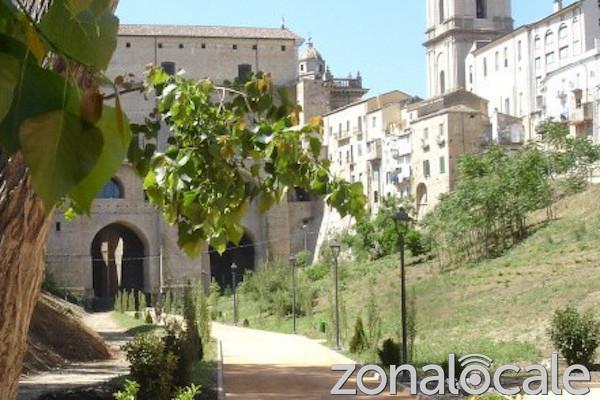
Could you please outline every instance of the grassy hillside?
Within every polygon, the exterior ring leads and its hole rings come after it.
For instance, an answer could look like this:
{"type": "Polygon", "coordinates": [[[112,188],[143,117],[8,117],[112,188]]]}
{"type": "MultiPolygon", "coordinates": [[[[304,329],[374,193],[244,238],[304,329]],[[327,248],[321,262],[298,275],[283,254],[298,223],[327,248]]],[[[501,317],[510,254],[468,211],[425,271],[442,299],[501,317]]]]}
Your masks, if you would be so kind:
{"type": "MultiPolygon", "coordinates": [[[[457,267],[449,271],[441,271],[435,261],[408,266],[408,294],[414,293],[417,327],[416,362],[420,364],[445,360],[449,351],[461,354],[484,353],[500,363],[538,361],[549,357],[552,351],[546,331],[554,309],[571,304],[582,310],[598,310],[597,305],[600,300],[600,201],[600,186],[594,186],[584,193],[562,200],[556,207],[558,219],[549,223],[538,224],[529,238],[500,258],[457,267]]],[[[343,331],[345,342],[349,341],[356,316],[360,313],[364,317],[370,286],[375,291],[382,320],[383,337],[397,337],[399,322],[399,284],[398,261],[395,256],[370,263],[344,263],[342,267],[343,331]]],[[[330,276],[314,284],[321,288],[319,300],[313,315],[299,319],[299,332],[313,337],[326,339],[329,335],[318,332],[322,321],[332,328],[331,308],[332,288],[330,276]]],[[[240,320],[248,319],[252,328],[291,332],[291,319],[260,315],[255,303],[240,296],[240,320]]],[[[231,320],[231,298],[222,298],[219,306],[226,320],[231,320]]],[[[532,216],[532,224],[540,221],[546,213],[532,216]]],[[[374,354],[363,354],[358,357],[367,362],[374,354]]]]}

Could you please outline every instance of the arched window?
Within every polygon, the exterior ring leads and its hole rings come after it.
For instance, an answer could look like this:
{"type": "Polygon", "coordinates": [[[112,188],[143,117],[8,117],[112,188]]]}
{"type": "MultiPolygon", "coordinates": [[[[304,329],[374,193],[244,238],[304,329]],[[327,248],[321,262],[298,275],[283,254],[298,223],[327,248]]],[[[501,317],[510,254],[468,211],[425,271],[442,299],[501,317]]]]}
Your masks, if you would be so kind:
{"type": "Polygon", "coordinates": [[[545,45],[546,47],[554,45],[554,34],[552,31],[548,31],[545,36],[545,45]]]}
{"type": "Polygon", "coordinates": [[[123,188],[120,182],[116,178],[112,178],[103,188],[98,197],[100,199],[124,199],[124,193],[123,188]]]}
{"type": "Polygon", "coordinates": [[[562,41],[567,39],[568,37],[568,28],[566,24],[562,24],[559,29],[558,33],[559,39],[560,40],[562,41]]]}
{"type": "Polygon", "coordinates": [[[440,94],[444,94],[446,91],[445,73],[446,72],[442,71],[440,73],[440,83],[439,81],[440,89],[440,94]]]}

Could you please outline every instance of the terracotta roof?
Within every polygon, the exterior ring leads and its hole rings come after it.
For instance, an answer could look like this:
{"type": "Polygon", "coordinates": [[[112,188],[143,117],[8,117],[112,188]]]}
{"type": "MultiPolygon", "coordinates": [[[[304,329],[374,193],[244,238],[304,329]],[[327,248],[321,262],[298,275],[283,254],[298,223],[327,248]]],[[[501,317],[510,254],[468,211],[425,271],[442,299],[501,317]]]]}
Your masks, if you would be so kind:
{"type": "Polygon", "coordinates": [[[226,38],[278,39],[287,39],[302,42],[302,38],[286,28],[266,28],[244,27],[216,26],[175,25],[164,25],[144,24],[140,25],[130,24],[122,24],[119,28],[119,36],[161,36],[184,37],[226,38]]]}

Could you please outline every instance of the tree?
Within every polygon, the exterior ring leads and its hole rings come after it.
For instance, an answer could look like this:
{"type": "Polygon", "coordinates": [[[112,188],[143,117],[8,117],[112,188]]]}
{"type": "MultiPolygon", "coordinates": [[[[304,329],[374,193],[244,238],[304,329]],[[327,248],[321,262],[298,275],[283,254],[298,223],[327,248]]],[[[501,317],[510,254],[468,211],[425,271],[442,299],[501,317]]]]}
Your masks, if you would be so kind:
{"type": "Polygon", "coordinates": [[[129,142],[128,125],[116,99],[114,108],[103,104],[97,83],[104,79],[98,72],[106,67],[116,44],[118,21],[112,14],[113,2],[97,0],[77,3],[64,0],[46,1],[15,1],[1,0],[0,5],[0,256],[0,316],[0,372],[3,382],[0,386],[0,399],[15,399],[31,315],[36,302],[43,272],[43,256],[51,210],[60,200],[70,199],[80,210],[87,211],[96,193],[119,166],[129,142]]]}
{"type": "MultiPolygon", "coordinates": [[[[93,199],[125,159],[131,140],[129,124],[120,106],[119,93],[133,88],[119,76],[112,82],[102,74],[115,50],[118,20],[113,14],[116,0],[88,0],[20,1],[0,0],[0,233],[0,314],[6,323],[0,324],[0,399],[15,399],[30,318],[39,292],[43,270],[43,252],[51,214],[57,206],[69,206],[72,213],[89,214],[93,199]]],[[[144,184],[153,202],[162,209],[167,220],[179,227],[179,243],[189,254],[196,254],[205,241],[222,251],[228,241],[239,242],[240,222],[250,201],[257,200],[265,211],[283,197],[289,187],[300,186],[322,195],[343,214],[361,215],[365,202],[360,185],[351,185],[330,176],[327,161],[319,158],[321,145],[319,121],[306,128],[296,128],[297,112],[281,92],[276,99],[268,77],[259,76],[242,87],[216,88],[208,81],[194,82],[178,77],[172,82],[162,71],[154,70],[149,86],[162,90],[160,110],[163,122],[171,128],[170,147],[162,154],[152,144],[142,149],[130,148],[130,158],[144,177],[144,184]],[[228,95],[216,99],[220,92],[228,95]]],[[[156,138],[155,124],[151,121],[134,131],[156,138]]]]}

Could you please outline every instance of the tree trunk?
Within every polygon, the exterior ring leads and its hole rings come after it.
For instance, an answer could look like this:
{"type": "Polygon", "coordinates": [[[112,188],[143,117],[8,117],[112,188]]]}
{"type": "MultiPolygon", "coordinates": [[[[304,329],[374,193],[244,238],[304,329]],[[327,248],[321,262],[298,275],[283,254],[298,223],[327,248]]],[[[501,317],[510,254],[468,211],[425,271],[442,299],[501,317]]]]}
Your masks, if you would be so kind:
{"type": "Polygon", "coordinates": [[[44,211],[42,202],[33,191],[30,184],[30,179],[21,154],[17,154],[7,160],[3,160],[0,151],[0,383],[0,399],[11,400],[16,398],[31,317],[38,298],[43,274],[43,256],[48,230],[48,219],[44,211]]]}

